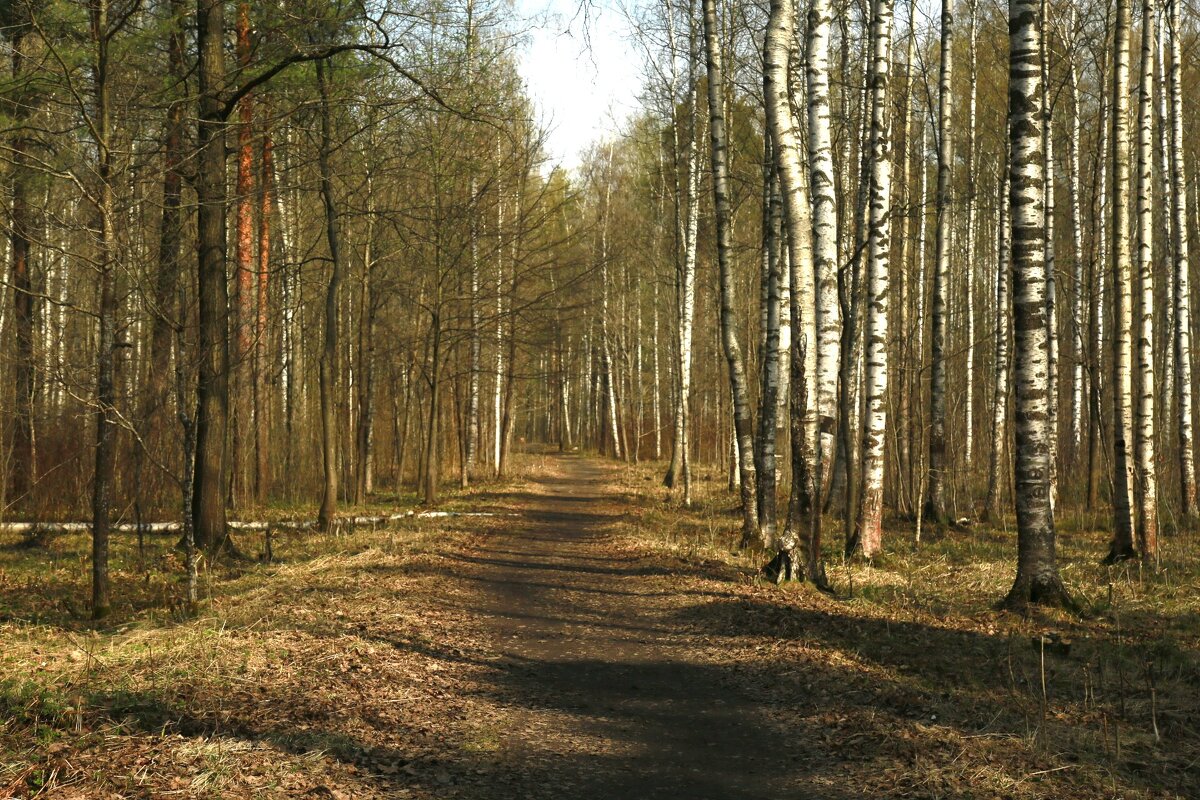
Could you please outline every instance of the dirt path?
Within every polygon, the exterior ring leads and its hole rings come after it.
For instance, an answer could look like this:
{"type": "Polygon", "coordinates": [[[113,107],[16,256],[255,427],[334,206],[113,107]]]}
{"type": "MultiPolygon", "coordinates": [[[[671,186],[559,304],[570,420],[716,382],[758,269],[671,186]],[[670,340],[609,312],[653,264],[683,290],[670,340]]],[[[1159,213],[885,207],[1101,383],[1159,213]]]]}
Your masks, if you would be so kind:
{"type": "Polygon", "coordinates": [[[796,776],[779,736],[764,726],[767,710],[744,691],[732,673],[697,657],[709,645],[677,620],[678,600],[667,571],[610,546],[605,531],[622,513],[621,501],[607,488],[605,466],[577,457],[563,457],[521,504],[527,507],[524,523],[462,554],[463,578],[479,587],[466,595],[497,658],[491,691],[505,708],[505,729],[497,734],[495,763],[507,763],[507,785],[496,785],[493,797],[660,798],[770,798],[807,796],[803,789],[784,779],[796,776]]]}

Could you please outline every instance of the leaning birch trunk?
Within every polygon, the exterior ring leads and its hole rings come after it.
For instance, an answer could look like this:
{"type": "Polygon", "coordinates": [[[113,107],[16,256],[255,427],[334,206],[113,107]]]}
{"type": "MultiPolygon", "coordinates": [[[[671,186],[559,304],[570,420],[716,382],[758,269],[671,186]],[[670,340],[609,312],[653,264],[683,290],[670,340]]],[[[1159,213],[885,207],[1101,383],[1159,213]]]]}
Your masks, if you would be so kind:
{"type": "Polygon", "coordinates": [[[1170,96],[1170,167],[1173,190],[1170,195],[1173,224],[1175,268],[1173,294],[1175,323],[1174,354],[1176,403],[1179,443],[1179,466],[1181,485],[1181,510],[1187,522],[1194,523],[1200,515],[1198,504],[1194,455],[1192,389],[1189,254],[1189,244],[1183,134],[1181,27],[1179,7],[1181,0],[1169,0],[1170,55],[1168,69],[1168,77],[1170,96]]]}
{"type": "Polygon", "coordinates": [[[1049,503],[1049,481],[1046,371],[1047,363],[1045,312],[1043,154],[1040,53],[1041,25],[1038,0],[1009,0],[1010,65],[1009,72],[1010,199],[1012,255],[1015,407],[1015,500],[1018,534],[1018,561],[1015,581],[1003,605],[1020,609],[1031,603],[1063,605],[1070,603],[1057,569],[1054,522],[1049,503]]]}
{"type": "Polygon", "coordinates": [[[1138,547],[1144,564],[1151,568],[1157,567],[1157,482],[1155,462],[1155,381],[1153,316],[1154,312],[1153,255],[1154,224],[1153,201],[1154,176],[1153,93],[1155,51],[1154,0],[1142,0],[1143,26],[1139,108],[1137,206],[1138,253],[1135,321],[1137,328],[1137,371],[1134,440],[1136,475],[1135,483],[1138,547]]]}
{"type": "Polygon", "coordinates": [[[731,215],[727,170],[727,148],[724,113],[724,83],[721,51],[718,39],[715,0],[703,0],[703,23],[708,73],[708,91],[712,172],[718,264],[720,276],[720,321],[724,354],[728,363],[735,436],[738,448],[737,461],[743,517],[742,544],[747,546],[759,536],[755,505],[753,446],[752,426],[743,359],[737,336],[734,312],[734,282],[731,246],[731,215]]]}
{"type": "MultiPolygon", "coordinates": [[[[830,122],[829,48],[831,12],[831,0],[813,0],[809,14],[807,64],[809,155],[812,201],[812,246],[816,286],[815,320],[817,332],[817,342],[804,342],[805,347],[817,347],[817,361],[814,393],[819,433],[814,461],[814,503],[820,507],[834,447],[841,324],[838,291],[838,210],[830,122]]],[[[813,376],[806,376],[808,385],[813,386],[813,376]]],[[[796,342],[799,342],[799,329],[795,329],[796,342]]]]}
{"type": "Polygon", "coordinates": [[[1131,14],[1129,0],[1117,0],[1116,6],[1111,147],[1113,165],[1112,188],[1112,230],[1111,267],[1114,328],[1112,332],[1113,348],[1113,487],[1112,510],[1114,518],[1112,543],[1105,560],[1110,563],[1134,557],[1132,507],[1132,464],[1129,449],[1132,432],[1132,352],[1131,333],[1132,323],[1130,274],[1132,258],[1129,230],[1130,226],[1128,200],[1130,189],[1129,75],[1131,14]]]}
{"type": "Polygon", "coordinates": [[[870,133],[871,165],[869,208],[869,256],[866,274],[866,310],[864,344],[865,372],[864,376],[865,408],[861,464],[861,486],[855,531],[847,546],[848,553],[859,547],[866,558],[873,558],[881,549],[884,451],[886,427],[886,399],[888,376],[888,294],[890,250],[891,181],[889,72],[892,14],[892,0],[875,0],[872,21],[872,53],[870,83],[873,99],[870,133]]]}
{"type": "Polygon", "coordinates": [[[954,0],[943,0],[941,20],[941,54],[938,126],[938,179],[936,205],[935,258],[931,304],[931,357],[929,458],[924,517],[939,526],[948,523],[945,493],[946,451],[946,345],[947,301],[951,248],[950,236],[954,148],[953,143],[953,91],[952,87],[953,51],[954,0]]]}
{"type": "Polygon", "coordinates": [[[1011,247],[1011,233],[1009,221],[1010,178],[1006,161],[1002,192],[999,202],[998,244],[994,346],[994,386],[992,406],[991,448],[985,509],[988,520],[997,521],[1001,515],[1002,473],[1002,459],[1007,439],[1007,421],[1009,386],[1009,371],[1010,299],[1009,278],[1011,247]]]}
{"type": "MultiPolygon", "coordinates": [[[[798,577],[798,531],[804,527],[801,499],[807,497],[809,507],[817,505],[813,489],[813,471],[809,466],[804,420],[808,417],[807,375],[808,321],[805,312],[812,313],[802,299],[812,295],[813,258],[811,240],[810,204],[805,183],[804,165],[796,122],[792,112],[788,80],[789,64],[795,52],[795,9],[791,0],[772,0],[765,46],[764,69],[764,91],[768,128],[772,137],[783,202],[792,288],[789,310],[792,330],[796,332],[790,361],[792,398],[791,408],[793,504],[783,536],[777,542],[772,538],[768,543],[777,550],[778,556],[766,569],[777,578],[798,577]]],[[[810,547],[805,555],[808,578],[819,581],[819,553],[814,553],[810,547]]],[[[764,528],[763,536],[775,533],[764,528]]],[[[810,535],[808,545],[816,540],[810,535]]]]}

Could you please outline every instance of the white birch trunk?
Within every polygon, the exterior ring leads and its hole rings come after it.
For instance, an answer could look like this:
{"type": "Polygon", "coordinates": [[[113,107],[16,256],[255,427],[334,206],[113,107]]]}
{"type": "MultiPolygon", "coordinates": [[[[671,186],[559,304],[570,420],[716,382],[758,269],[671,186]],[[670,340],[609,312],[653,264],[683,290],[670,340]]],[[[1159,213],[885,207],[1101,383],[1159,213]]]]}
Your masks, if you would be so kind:
{"type": "Polygon", "coordinates": [[[976,327],[974,294],[976,255],[976,234],[977,212],[976,190],[977,70],[977,58],[978,0],[971,0],[968,45],[968,78],[969,86],[966,166],[967,174],[966,221],[965,305],[966,329],[965,358],[965,420],[964,463],[969,477],[972,473],[974,458],[974,431],[975,425],[974,402],[975,384],[974,380],[976,327]]]}
{"type": "Polygon", "coordinates": [[[1132,463],[1129,447],[1132,440],[1132,315],[1130,222],[1129,218],[1130,176],[1129,88],[1131,15],[1129,0],[1116,0],[1111,148],[1113,167],[1111,203],[1112,207],[1112,248],[1110,253],[1114,315],[1112,372],[1113,376],[1113,538],[1107,559],[1114,562],[1134,556],[1132,506],[1132,463]]]}
{"type": "MultiPolygon", "coordinates": [[[[1068,151],[1068,178],[1072,241],[1072,337],[1074,361],[1072,375],[1071,402],[1071,448],[1073,453],[1078,453],[1083,434],[1082,423],[1084,416],[1084,324],[1084,269],[1082,212],[1080,183],[1081,179],[1080,149],[1081,119],[1078,64],[1074,48],[1070,48],[1071,55],[1068,65],[1068,85],[1070,97],[1070,127],[1067,139],[1068,151]]],[[[1074,12],[1069,17],[1069,27],[1074,28],[1074,12]]]]}
{"type": "Polygon", "coordinates": [[[718,38],[715,0],[702,0],[703,24],[708,76],[708,90],[712,170],[718,266],[720,277],[720,320],[724,353],[728,364],[735,435],[738,448],[737,458],[743,519],[743,544],[747,544],[759,536],[755,502],[752,422],[746,386],[745,368],[736,330],[731,231],[731,212],[728,182],[727,145],[725,126],[723,57],[718,38]]]}
{"type": "Polygon", "coordinates": [[[1174,354],[1176,399],[1179,445],[1179,465],[1181,485],[1181,510],[1188,522],[1194,521],[1200,514],[1197,504],[1197,495],[1193,435],[1194,424],[1192,392],[1190,287],[1189,266],[1189,242],[1187,212],[1187,184],[1184,161],[1182,89],[1182,61],[1180,7],[1182,0],[1169,0],[1170,55],[1168,69],[1168,79],[1170,95],[1171,153],[1170,163],[1172,184],[1171,203],[1173,222],[1175,269],[1173,293],[1175,323],[1174,354]]]}
{"type": "Polygon", "coordinates": [[[891,42],[892,0],[875,0],[872,19],[872,53],[870,81],[873,102],[870,132],[871,164],[869,211],[869,238],[870,256],[866,272],[865,364],[864,385],[865,411],[861,466],[861,487],[855,535],[848,549],[856,545],[868,559],[873,557],[881,550],[884,450],[887,418],[885,404],[888,379],[887,339],[888,335],[888,293],[890,258],[891,175],[889,74],[891,42]]]}
{"type": "Polygon", "coordinates": [[[1044,258],[1044,152],[1040,50],[1042,27],[1038,0],[1009,0],[1010,72],[1009,76],[1010,186],[1012,255],[1015,407],[1015,499],[1018,533],[1018,561],[1016,578],[1004,605],[1021,609],[1031,603],[1063,604],[1069,602],[1057,570],[1053,516],[1049,503],[1048,416],[1045,283],[1044,258]]]}
{"type": "MultiPolygon", "coordinates": [[[[1050,100],[1050,73],[1047,43],[1048,35],[1042,36],[1042,88],[1045,95],[1043,100],[1044,172],[1044,204],[1046,244],[1044,258],[1046,275],[1047,367],[1049,448],[1050,486],[1049,500],[1052,512],[1057,505],[1058,441],[1058,364],[1059,356],[1055,238],[1055,171],[1052,110],[1050,100]]],[[[1042,0],[1043,31],[1048,28],[1047,13],[1047,0],[1042,0]]]]}
{"type": "Polygon", "coordinates": [[[1137,182],[1137,307],[1135,312],[1137,369],[1134,439],[1136,478],[1135,482],[1138,548],[1144,563],[1151,568],[1157,567],[1157,484],[1155,460],[1155,381],[1153,316],[1154,312],[1153,251],[1154,227],[1153,198],[1154,179],[1153,92],[1155,52],[1154,22],[1155,12],[1153,0],[1143,0],[1141,70],[1140,74],[1137,182]]]}
{"type": "MultiPolygon", "coordinates": [[[[765,47],[764,68],[764,87],[768,126],[773,140],[783,202],[789,264],[798,284],[792,287],[795,302],[789,302],[792,324],[798,335],[790,364],[793,392],[797,393],[792,405],[792,413],[801,415],[801,425],[797,427],[793,419],[793,495],[799,505],[815,503],[805,421],[808,417],[807,372],[813,290],[813,265],[811,241],[811,208],[808,196],[802,147],[791,105],[788,78],[790,60],[795,53],[795,12],[792,0],[772,0],[765,47]]],[[[795,563],[796,533],[804,509],[793,508],[782,541],[774,541],[774,527],[764,527],[763,535],[771,545],[788,554],[791,563],[795,563]]],[[[760,483],[766,476],[759,475],[760,483]]]]}
{"type": "Polygon", "coordinates": [[[951,223],[954,152],[953,135],[953,50],[954,0],[943,0],[941,19],[941,58],[939,88],[938,134],[938,180],[936,205],[935,258],[931,304],[931,367],[929,457],[927,487],[924,516],[935,524],[944,526],[948,521],[945,493],[946,455],[946,350],[947,298],[951,251],[951,223]]]}
{"type": "Polygon", "coordinates": [[[1004,166],[1005,172],[999,206],[997,269],[994,323],[994,350],[991,443],[987,496],[985,507],[988,518],[994,521],[1000,517],[1002,485],[1002,460],[1007,439],[1007,425],[1009,386],[1010,285],[1011,228],[1009,220],[1010,190],[1010,179],[1007,161],[1004,166]]]}
{"type": "Polygon", "coordinates": [[[816,287],[815,317],[816,341],[802,343],[809,348],[816,347],[816,375],[807,377],[810,382],[815,378],[815,411],[819,433],[814,461],[815,502],[820,503],[834,446],[841,331],[841,312],[838,296],[838,210],[830,120],[829,48],[831,13],[831,0],[813,0],[809,13],[807,56],[808,122],[808,141],[812,204],[812,247],[816,287]]]}

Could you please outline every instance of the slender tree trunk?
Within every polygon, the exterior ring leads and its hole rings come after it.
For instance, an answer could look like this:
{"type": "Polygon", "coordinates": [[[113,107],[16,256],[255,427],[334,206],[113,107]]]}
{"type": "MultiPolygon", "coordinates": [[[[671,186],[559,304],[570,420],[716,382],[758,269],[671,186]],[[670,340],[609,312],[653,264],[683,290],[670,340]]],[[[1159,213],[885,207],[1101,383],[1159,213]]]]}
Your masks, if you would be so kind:
{"type": "MultiPolygon", "coordinates": [[[[808,417],[808,348],[815,345],[805,333],[811,327],[814,265],[812,243],[812,220],[805,173],[805,159],[790,101],[789,64],[796,55],[795,10],[791,0],[772,0],[764,53],[764,92],[769,132],[774,144],[774,158],[781,188],[792,288],[788,311],[795,336],[790,359],[793,505],[782,537],[776,541],[774,513],[774,441],[760,435],[761,443],[770,447],[770,458],[760,458],[760,485],[769,485],[772,496],[761,507],[771,516],[760,521],[767,544],[777,550],[779,562],[767,568],[777,576],[790,577],[798,571],[798,532],[806,527],[804,516],[817,502],[804,422],[808,417]]],[[[777,398],[764,370],[760,430],[774,429],[777,398]]],[[[822,578],[819,554],[804,553],[810,579],[822,578]]],[[[770,331],[771,322],[769,313],[765,366],[778,362],[770,331]]],[[[779,272],[779,258],[771,272],[779,272]]],[[[777,308],[772,311],[777,321],[780,312],[777,308]]]]}
{"type": "Polygon", "coordinates": [[[975,388],[975,350],[976,328],[975,305],[976,241],[977,209],[976,186],[977,155],[976,151],[977,105],[977,56],[978,0],[969,0],[970,18],[968,41],[968,80],[969,86],[966,158],[965,239],[965,323],[966,327],[964,408],[965,414],[964,465],[968,482],[974,478],[975,388]]]}
{"type": "Polygon", "coordinates": [[[951,252],[951,221],[954,153],[953,132],[953,91],[952,87],[953,53],[954,0],[943,0],[941,19],[941,53],[938,128],[938,184],[937,188],[935,246],[936,250],[931,305],[931,407],[927,490],[924,517],[937,525],[946,525],[949,520],[945,498],[946,448],[946,347],[947,299],[951,252]]]}
{"type": "MultiPolygon", "coordinates": [[[[1073,287],[1072,310],[1072,337],[1074,356],[1071,397],[1071,448],[1074,463],[1078,463],[1077,455],[1083,439],[1084,401],[1084,371],[1086,354],[1084,342],[1085,319],[1084,296],[1085,292],[1080,153],[1081,121],[1079,74],[1076,56],[1072,48],[1068,66],[1068,85],[1070,96],[1070,130],[1067,138],[1069,198],[1071,213],[1073,287]]],[[[1073,27],[1074,14],[1069,25],[1073,27]]]]}
{"type": "Polygon", "coordinates": [[[1044,152],[1040,48],[1042,25],[1038,0],[1009,0],[1009,28],[1010,50],[1009,84],[1010,188],[1012,257],[1016,455],[1014,467],[1018,537],[1017,575],[1003,605],[1019,609],[1031,603],[1062,605],[1070,603],[1057,569],[1053,515],[1049,502],[1049,482],[1046,369],[1047,365],[1044,251],[1044,152]]]}
{"type": "MultiPolygon", "coordinates": [[[[690,456],[689,450],[691,389],[696,287],[696,269],[698,246],[700,135],[698,81],[689,69],[689,83],[691,87],[691,119],[688,150],[686,189],[686,221],[684,229],[682,267],[678,276],[679,288],[679,337],[678,390],[675,419],[675,440],[668,484],[672,487],[676,479],[681,479],[683,486],[683,503],[686,508],[691,505],[690,456]]],[[[698,58],[693,45],[691,58],[693,62],[698,58]]]]}
{"type": "MultiPolygon", "coordinates": [[[[1050,482],[1050,503],[1052,511],[1057,507],[1058,484],[1058,415],[1059,355],[1055,237],[1055,171],[1053,126],[1047,34],[1042,37],[1042,89],[1045,95],[1043,100],[1044,168],[1044,204],[1046,247],[1044,256],[1046,280],[1048,355],[1047,367],[1049,448],[1050,482]]],[[[1042,0],[1043,31],[1047,30],[1048,8],[1047,0],[1042,0]]]]}
{"type": "Polygon", "coordinates": [[[467,412],[467,438],[460,478],[460,486],[465,489],[469,484],[471,470],[476,462],[480,430],[480,372],[482,353],[482,342],[480,302],[478,191],[477,181],[474,175],[471,180],[471,240],[470,310],[468,407],[467,412]]]}
{"type": "Polygon", "coordinates": [[[1157,210],[1160,240],[1157,261],[1168,266],[1159,279],[1162,283],[1165,302],[1162,309],[1161,324],[1156,327],[1157,345],[1160,366],[1155,369],[1159,378],[1157,407],[1159,415],[1160,435],[1165,439],[1170,428],[1172,402],[1175,396],[1174,376],[1176,372],[1174,362],[1174,305],[1172,295],[1174,255],[1174,242],[1172,208],[1171,204],[1172,178],[1170,163],[1171,142],[1168,106],[1169,96],[1165,54],[1167,50],[1166,21],[1169,14],[1161,3],[1155,26],[1156,54],[1154,69],[1158,139],[1156,151],[1159,187],[1161,200],[1157,210]]]}
{"type": "Polygon", "coordinates": [[[372,179],[369,175],[366,184],[366,223],[361,300],[360,336],[358,352],[358,415],[355,432],[355,481],[354,500],[359,506],[367,501],[373,488],[374,449],[375,336],[377,303],[375,276],[377,258],[374,245],[375,229],[375,214],[372,179]]]}
{"type": "MultiPolygon", "coordinates": [[[[34,295],[30,269],[30,249],[33,223],[30,205],[33,177],[29,151],[32,144],[27,133],[18,129],[11,142],[11,186],[12,196],[9,237],[16,355],[13,373],[15,388],[15,404],[11,451],[10,489],[13,500],[19,500],[34,487],[38,473],[34,431],[35,390],[37,385],[36,364],[33,349],[34,295]]],[[[18,86],[25,81],[30,35],[25,32],[29,19],[16,19],[11,40],[11,81],[18,86]]],[[[26,96],[16,96],[8,108],[16,126],[24,125],[31,114],[32,100],[26,96]]],[[[28,8],[22,8],[18,15],[28,16],[28,8]]]]}
{"type": "Polygon", "coordinates": [[[1117,0],[1115,33],[1111,146],[1113,162],[1112,209],[1112,240],[1111,265],[1114,308],[1113,353],[1113,490],[1112,507],[1114,518],[1113,537],[1106,561],[1114,562],[1135,556],[1132,512],[1132,460],[1129,446],[1132,438],[1132,299],[1130,274],[1132,258],[1129,230],[1130,163],[1129,88],[1131,11],[1128,0],[1117,0]]]}
{"type": "Polygon", "coordinates": [[[861,465],[861,484],[855,533],[847,545],[847,554],[859,548],[865,557],[874,558],[882,547],[882,520],[884,449],[887,423],[886,404],[888,377],[888,293],[890,262],[891,173],[889,72],[891,44],[892,0],[874,0],[872,20],[872,51],[870,85],[873,97],[870,133],[871,163],[869,230],[870,255],[866,273],[865,369],[864,382],[866,402],[861,465]]]}
{"type": "MultiPolygon", "coordinates": [[[[831,14],[831,0],[813,0],[808,16],[807,67],[808,109],[808,148],[812,197],[812,247],[816,286],[815,316],[817,341],[802,343],[807,348],[816,347],[815,408],[819,434],[814,462],[814,503],[820,507],[834,447],[841,324],[838,294],[838,207],[830,126],[829,49],[831,14]]],[[[813,376],[806,376],[806,384],[813,385],[813,376]]],[[[800,343],[798,327],[795,340],[800,343]]]]}
{"type": "Polygon", "coordinates": [[[1005,174],[999,205],[998,241],[994,346],[992,421],[987,497],[985,508],[988,520],[997,521],[1001,513],[1002,477],[1002,461],[1007,440],[1007,424],[1009,392],[1009,359],[1010,313],[1011,302],[1009,286],[1010,259],[1012,248],[1009,214],[1010,177],[1007,160],[1004,165],[1005,174]]]}
{"type": "MultiPolygon", "coordinates": [[[[318,528],[324,532],[332,529],[338,498],[336,383],[338,343],[338,306],[343,276],[339,242],[337,210],[333,194],[331,154],[333,148],[332,111],[329,89],[329,66],[322,59],[315,64],[321,96],[321,136],[318,156],[321,192],[325,216],[325,231],[331,264],[331,268],[325,296],[323,345],[319,361],[321,444],[324,475],[322,498],[318,515],[318,528]]],[[[430,419],[430,429],[436,428],[436,413],[430,419]]],[[[428,458],[436,463],[435,450],[431,449],[428,458]]],[[[436,374],[438,364],[435,360],[434,369],[436,374]]],[[[430,448],[436,448],[435,439],[430,448]]]]}
{"type": "Polygon", "coordinates": [[[911,444],[915,426],[912,413],[912,385],[920,370],[915,369],[910,298],[912,294],[910,267],[912,260],[914,210],[923,210],[923,198],[916,197],[912,190],[914,157],[924,158],[923,152],[917,153],[915,121],[917,116],[911,111],[917,65],[916,18],[916,0],[909,0],[909,23],[904,84],[900,100],[902,145],[899,155],[902,172],[899,192],[903,205],[900,221],[899,280],[896,315],[899,343],[899,360],[896,385],[897,411],[893,428],[893,438],[896,454],[898,483],[897,490],[897,511],[903,515],[915,515],[912,503],[914,477],[911,444]]]}
{"type": "MultiPolygon", "coordinates": [[[[757,513],[763,541],[769,545],[774,543],[776,536],[776,411],[780,388],[778,352],[781,314],[779,291],[782,254],[775,245],[781,235],[779,213],[769,211],[764,218],[764,262],[767,267],[762,277],[764,292],[762,299],[764,318],[761,354],[761,375],[758,429],[755,453],[757,513]]],[[[764,137],[764,204],[778,208],[777,194],[778,178],[771,140],[779,133],[772,116],[768,121],[771,133],[764,137]]],[[[774,88],[764,85],[768,97],[774,88]]],[[[787,100],[785,80],[782,95],[787,100]]],[[[786,68],[786,50],[782,60],[786,68]]],[[[785,107],[784,111],[790,118],[790,111],[785,107]]],[[[763,72],[770,73],[770,65],[763,72]]]]}
{"type": "MultiPolygon", "coordinates": [[[[251,95],[245,95],[238,103],[237,139],[238,143],[236,184],[235,263],[233,314],[232,410],[233,414],[230,494],[232,507],[239,508],[247,494],[247,453],[253,445],[252,433],[254,425],[252,399],[254,385],[246,380],[251,367],[252,349],[251,335],[254,328],[254,263],[257,253],[254,244],[253,204],[254,198],[254,158],[252,138],[253,102],[251,95]]],[[[250,66],[251,54],[249,2],[238,2],[235,28],[238,69],[244,73],[250,66]]]]}
{"type": "Polygon", "coordinates": [[[1177,422],[1179,442],[1179,467],[1181,486],[1181,509],[1187,523],[1194,523],[1200,516],[1198,502],[1194,450],[1194,427],[1191,352],[1191,302],[1187,205],[1187,182],[1184,159],[1182,87],[1182,61],[1180,7],[1181,0],[1169,0],[1170,55],[1168,69],[1168,81],[1171,98],[1170,111],[1171,139],[1170,166],[1173,189],[1170,196],[1173,222],[1175,269],[1173,292],[1175,325],[1174,354],[1177,422]]]}
{"type": "Polygon", "coordinates": [[[198,259],[198,293],[197,297],[199,378],[197,388],[196,442],[193,499],[194,533],[197,546],[211,551],[223,546],[226,540],[225,473],[225,448],[229,403],[228,380],[228,291],[226,277],[226,170],[225,133],[221,93],[225,84],[224,41],[224,0],[197,0],[199,116],[196,167],[198,259]]]}
{"type": "Polygon", "coordinates": [[[603,387],[606,399],[606,406],[611,437],[612,454],[617,459],[622,459],[622,442],[617,397],[617,382],[614,375],[615,367],[612,354],[613,344],[610,332],[609,307],[610,288],[609,284],[608,243],[609,206],[611,185],[613,178],[611,174],[612,148],[608,151],[609,174],[605,176],[604,206],[601,210],[600,231],[600,249],[601,303],[601,352],[603,387]]]}
{"type": "Polygon", "coordinates": [[[93,67],[94,114],[89,125],[96,151],[99,186],[96,211],[99,219],[98,249],[96,262],[100,278],[99,329],[97,357],[95,470],[92,503],[92,616],[100,620],[110,612],[108,589],[108,542],[116,460],[116,394],[114,385],[118,302],[116,286],[116,263],[113,243],[114,201],[109,76],[109,9],[107,0],[91,0],[89,7],[94,53],[93,67]]]}
{"type": "Polygon", "coordinates": [[[715,0],[703,0],[703,22],[708,74],[708,90],[712,170],[717,238],[717,252],[720,277],[720,320],[724,353],[728,363],[735,434],[738,445],[738,469],[740,481],[742,512],[742,542],[744,547],[759,538],[755,501],[752,423],[742,354],[736,331],[731,232],[731,215],[727,169],[727,147],[724,112],[724,82],[721,53],[718,40],[715,0]]]}
{"type": "Polygon", "coordinates": [[[1108,205],[1107,180],[1109,122],[1108,93],[1100,91],[1099,143],[1095,159],[1099,173],[1093,185],[1092,202],[1095,207],[1092,252],[1090,256],[1089,337],[1090,341],[1089,364],[1089,406],[1088,477],[1086,508],[1092,510],[1098,507],[1102,451],[1102,393],[1104,374],[1101,367],[1104,333],[1104,284],[1107,266],[1107,237],[1106,210],[1108,205]]]}
{"type": "MultiPolygon", "coordinates": [[[[255,451],[255,496],[259,505],[265,504],[269,496],[271,452],[270,447],[271,405],[269,391],[269,334],[268,323],[270,312],[269,302],[271,238],[271,220],[273,209],[273,197],[272,184],[274,173],[273,140],[269,130],[264,130],[261,149],[259,240],[257,286],[257,311],[255,340],[254,387],[255,451]]],[[[264,110],[264,121],[269,116],[264,110]]]]}
{"type": "MultiPolygon", "coordinates": [[[[925,421],[923,412],[925,408],[923,400],[925,345],[925,325],[927,302],[926,286],[928,207],[928,182],[929,174],[927,153],[929,127],[922,116],[919,158],[919,184],[918,219],[915,247],[916,251],[916,271],[914,295],[915,342],[914,351],[917,368],[912,388],[913,400],[910,407],[916,410],[918,417],[910,427],[909,451],[911,462],[908,470],[915,484],[919,484],[916,477],[920,473],[922,448],[918,445],[924,436],[925,421]]],[[[915,511],[923,501],[921,485],[913,485],[912,490],[912,504],[915,511]]]]}
{"type": "Polygon", "coordinates": [[[178,93],[168,106],[164,128],[164,173],[156,272],[153,287],[153,305],[146,385],[138,415],[140,442],[135,455],[135,506],[140,510],[144,491],[143,468],[155,423],[167,402],[171,375],[170,360],[172,341],[177,326],[176,311],[183,266],[180,251],[182,236],[181,199],[182,184],[183,134],[186,86],[183,75],[183,19],[185,12],[182,0],[172,0],[170,8],[172,16],[167,42],[169,73],[178,93]]]}
{"type": "Polygon", "coordinates": [[[1153,134],[1154,100],[1153,96],[1155,49],[1154,21],[1156,14],[1153,0],[1142,0],[1142,51],[1140,81],[1137,180],[1137,308],[1134,315],[1136,324],[1137,371],[1134,434],[1135,485],[1137,545],[1145,566],[1157,568],[1157,483],[1155,457],[1155,381],[1153,317],[1154,313],[1153,252],[1154,226],[1153,192],[1154,138],[1153,134]]]}

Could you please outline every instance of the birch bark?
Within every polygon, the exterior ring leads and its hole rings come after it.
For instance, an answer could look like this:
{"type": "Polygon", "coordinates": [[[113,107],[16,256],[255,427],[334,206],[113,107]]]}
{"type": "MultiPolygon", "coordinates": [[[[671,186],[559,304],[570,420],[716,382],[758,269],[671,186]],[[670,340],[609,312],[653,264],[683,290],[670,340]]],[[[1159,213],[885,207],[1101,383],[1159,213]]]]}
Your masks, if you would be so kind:
{"type": "Polygon", "coordinates": [[[924,516],[935,524],[944,526],[948,521],[945,493],[946,451],[946,350],[947,298],[951,251],[951,216],[954,148],[953,137],[953,52],[954,0],[943,0],[941,18],[941,56],[939,88],[938,135],[938,169],[935,242],[935,262],[931,303],[931,359],[929,464],[924,516]]]}
{"type": "Polygon", "coordinates": [[[1015,499],[1018,533],[1018,558],[1016,579],[1004,602],[1007,607],[1021,609],[1032,603],[1064,605],[1070,603],[1057,569],[1055,531],[1049,500],[1047,393],[1044,377],[1047,365],[1044,253],[1044,165],[1040,44],[1042,29],[1038,0],[1009,0],[1009,75],[1010,199],[1012,255],[1015,407],[1015,499]]]}
{"type": "Polygon", "coordinates": [[[848,552],[858,547],[866,558],[873,558],[882,546],[883,460],[887,418],[885,402],[888,378],[888,292],[891,242],[890,236],[891,195],[890,110],[889,86],[892,13],[892,0],[875,0],[872,18],[872,52],[870,82],[873,103],[870,132],[871,168],[869,211],[869,238],[870,256],[866,271],[865,369],[864,381],[865,411],[861,466],[861,486],[855,535],[847,545],[848,552]]]}
{"type": "Polygon", "coordinates": [[[1132,514],[1132,463],[1129,447],[1132,437],[1132,298],[1130,273],[1132,261],[1128,199],[1130,195],[1130,178],[1129,85],[1131,13],[1129,0],[1117,0],[1116,5],[1111,146],[1113,169],[1111,202],[1112,214],[1111,283],[1114,313],[1112,374],[1113,378],[1113,538],[1105,561],[1112,562],[1134,557],[1134,530],[1132,514]]]}
{"type": "Polygon", "coordinates": [[[1170,167],[1173,190],[1170,194],[1173,225],[1175,270],[1173,288],[1175,326],[1174,355],[1177,423],[1179,443],[1179,467],[1181,487],[1181,508],[1186,521],[1194,523],[1200,515],[1198,504],[1194,452],[1194,425],[1192,389],[1189,241],[1187,213],[1187,183],[1184,161],[1182,88],[1182,64],[1180,5],[1183,0],[1169,0],[1168,26],[1170,37],[1168,76],[1170,98],[1170,167]]]}
{"type": "Polygon", "coordinates": [[[731,214],[729,195],[724,103],[723,55],[719,46],[715,0],[703,0],[703,24],[708,76],[709,121],[718,266],[720,275],[720,319],[724,354],[728,364],[735,435],[738,448],[737,460],[742,508],[742,540],[744,546],[759,537],[755,500],[752,422],[746,384],[744,361],[736,330],[733,268],[730,224],[731,214]]]}

